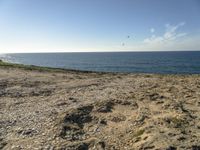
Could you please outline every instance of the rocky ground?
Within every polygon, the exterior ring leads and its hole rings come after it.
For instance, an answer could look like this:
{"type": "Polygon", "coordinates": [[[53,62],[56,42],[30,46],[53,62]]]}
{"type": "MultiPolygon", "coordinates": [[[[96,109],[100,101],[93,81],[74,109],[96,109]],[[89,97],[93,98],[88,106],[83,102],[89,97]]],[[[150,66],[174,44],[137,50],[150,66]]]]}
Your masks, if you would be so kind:
{"type": "Polygon", "coordinates": [[[22,149],[61,150],[138,150],[148,150],[152,149],[163,150],[179,150],[183,149],[200,150],[200,75],[163,75],[141,74],[134,74],[90,73],[67,71],[60,72],[31,70],[27,70],[16,68],[0,67],[0,149],[9,149],[18,150],[22,149]]]}

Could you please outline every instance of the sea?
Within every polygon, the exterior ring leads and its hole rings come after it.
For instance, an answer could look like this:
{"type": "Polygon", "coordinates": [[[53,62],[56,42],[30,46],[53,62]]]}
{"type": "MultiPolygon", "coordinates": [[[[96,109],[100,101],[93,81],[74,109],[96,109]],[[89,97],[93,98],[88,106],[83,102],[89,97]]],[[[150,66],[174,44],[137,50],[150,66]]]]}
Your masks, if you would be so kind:
{"type": "Polygon", "coordinates": [[[166,51],[164,52],[93,52],[89,53],[85,52],[83,53],[31,53],[9,54],[1,54],[0,58],[4,61],[15,63],[31,65],[43,66],[59,68],[71,69],[87,71],[110,72],[116,72],[139,73],[147,73],[170,74],[200,74],[200,51],[166,51]]]}

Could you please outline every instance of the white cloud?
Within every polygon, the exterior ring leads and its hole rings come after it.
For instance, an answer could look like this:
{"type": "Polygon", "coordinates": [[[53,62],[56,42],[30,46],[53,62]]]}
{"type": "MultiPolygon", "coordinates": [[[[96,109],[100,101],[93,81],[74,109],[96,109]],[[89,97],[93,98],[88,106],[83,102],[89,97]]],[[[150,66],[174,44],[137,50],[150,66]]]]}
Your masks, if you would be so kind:
{"type": "Polygon", "coordinates": [[[143,43],[144,42],[146,44],[157,44],[164,43],[175,40],[179,38],[187,35],[187,33],[183,32],[178,32],[177,30],[181,27],[185,25],[185,22],[182,22],[176,25],[174,25],[166,24],[165,27],[166,28],[164,34],[160,36],[152,35],[151,37],[144,39],[143,43]]]}
{"type": "Polygon", "coordinates": [[[185,22],[181,22],[180,24],[174,25],[167,24],[164,26],[165,28],[163,33],[159,35],[155,35],[153,32],[150,37],[146,38],[142,41],[137,43],[134,43],[125,48],[125,50],[146,51],[161,51],[165,50],[169,51],[178,50],[176,51],[183,50],[200,50],[200,35],[194,35],[191,33],[187,33],[180,30],[184,25],[185,27],[185,22]]]}
{"type": "Polygon", "coordinates": [[[152,27],[150,30],[151,33],[154,33],[155,31],[154,27],[153,29],[152,27]]]}

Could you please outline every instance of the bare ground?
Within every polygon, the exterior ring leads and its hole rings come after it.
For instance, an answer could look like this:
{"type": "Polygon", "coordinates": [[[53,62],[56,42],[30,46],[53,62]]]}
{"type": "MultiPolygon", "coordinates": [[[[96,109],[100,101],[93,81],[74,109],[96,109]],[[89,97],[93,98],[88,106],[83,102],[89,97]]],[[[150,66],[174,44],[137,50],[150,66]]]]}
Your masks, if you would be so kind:
{"type": "Polygon", "coordinates": [[[64,72],[32,71],[14,68],[0,68],[0,149],[9,149],[18,150],[22,149],[61,150],[127,150],[134,150],[163,149],[170,150],[183,149],[200,150],[200,75],[167,75],[135,74],[89,73],[68,71],[70,72],[64,72]]]}

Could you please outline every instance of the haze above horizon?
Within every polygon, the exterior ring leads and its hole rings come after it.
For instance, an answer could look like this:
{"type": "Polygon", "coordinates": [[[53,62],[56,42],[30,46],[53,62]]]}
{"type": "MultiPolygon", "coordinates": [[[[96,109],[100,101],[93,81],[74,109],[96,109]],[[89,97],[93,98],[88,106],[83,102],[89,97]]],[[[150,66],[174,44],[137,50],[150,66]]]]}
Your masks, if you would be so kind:
{"type": "Polygon", "coordinates": [[[165,51],[196,50],[200,50],[200,21],[199,17],[200,13],[200,0],[169,0],[165,1],[159,0],[154,0],[150,1],[146,0],[83,0],[27,0],[0,0],[0,53],[35,52],[76,52],[123,51],[165,51]]]}

